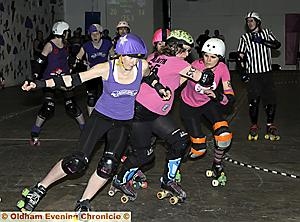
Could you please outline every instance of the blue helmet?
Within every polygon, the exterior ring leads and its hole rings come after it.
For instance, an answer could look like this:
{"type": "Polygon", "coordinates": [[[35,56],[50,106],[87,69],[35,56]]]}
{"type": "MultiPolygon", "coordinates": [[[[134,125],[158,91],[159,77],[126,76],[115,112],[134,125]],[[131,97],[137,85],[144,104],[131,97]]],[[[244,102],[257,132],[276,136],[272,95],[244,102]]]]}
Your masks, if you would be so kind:
{"type": "Polygon", "coordinates": [[[128,34],[121,36],[117,42],[116,46],[115,51],[118,55],[129,55],[137,57],[144,57],[147,53],[147,48],[144,42],[141,38],[136,35],[132,33],[128,33],[128,34]]]}
{"type": "Polygon", "coordinates": [[[93,24],[89,27],[88,32],[89,35],[93,33],[93,32],[97,32],[102,33],[103,29],[101,25],[97,24],[93,24]]]}

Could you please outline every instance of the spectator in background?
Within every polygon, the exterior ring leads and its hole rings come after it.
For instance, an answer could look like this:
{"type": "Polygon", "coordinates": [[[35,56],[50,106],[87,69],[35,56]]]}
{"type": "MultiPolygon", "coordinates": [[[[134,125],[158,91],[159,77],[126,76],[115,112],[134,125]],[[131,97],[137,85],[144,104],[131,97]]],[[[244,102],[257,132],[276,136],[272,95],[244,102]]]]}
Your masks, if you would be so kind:
{"type": "Polygon", "coordinates": [[[199,36],[196,40],[196,43],[199,45],[195,47],[200,58],[202,57],[202,51],[201,51],[204,44],[210,37],[209,34],[210,32],[207,28],[204,33],[200,35],[199,36]]]}
{"type": "Polygon", "coordinates": [[[45,43],[44,37],[43,36],[43,32],[41,30],[37,30],[36,35],[36,37],[33,42],[33,54],[34,60],[38,58],[42,51],[44,47],[45,43]]]}
{"type": "Polygon", "coordinates": [[[214,36],[212,37],[217,38],[218,38],[222,40],[224,43],[225,41],[225,37],[222,35],[220,33],[218,29],[217,29],[215,30],[214,31],[214,36]]]}
{"type": "Polygon", "coordinates": [[[109,30],[108,29],[104,29],[102,33],[102,37],[100,38],[105,39],[111,41],[112,41],[112,39],[109,35],[109,30]]]}

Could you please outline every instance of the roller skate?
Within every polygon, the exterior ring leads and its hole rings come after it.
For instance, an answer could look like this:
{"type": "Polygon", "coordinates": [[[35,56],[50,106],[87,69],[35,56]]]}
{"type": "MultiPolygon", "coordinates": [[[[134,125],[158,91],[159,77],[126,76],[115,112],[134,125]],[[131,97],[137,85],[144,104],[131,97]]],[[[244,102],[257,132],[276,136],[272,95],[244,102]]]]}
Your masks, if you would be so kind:
{"type": "Polygon", "coordinates": [[[265,139],[269,140],[274,141],[280,140],[280,137],[278,129],[272,124],[271,125],[267,125],[267,127],[266,131],[267,131],[265,135],[265,139]]]}
{"type": "Polygon", "coordinates": [[[126,184],[121,184],[119,180],[115,177],[114,178],[109,189],[108,194],[108,195],[112,197],[113,196],[118,192],[121,192],[122,194],[121,199],[120,197],[121,202],[125,204],[126,203],[130,200],[130,201],[134,201],[136,199],[137,195],[137,194],[131,185],[130,182],[124,183],[126,184]]]}
{"type": "Polygon", "coordinates": [[[22,195],[24,199],[20,200],[17,202],[17,206],[21,211],[21,212],[30,214],[35,208],[38,204],[41,199],[45,196],[46,192],[46,188],[41,185],[37,185],[32,188],[28,189],[29,188],[25,188],[22,192],[22,195]]]}
{"type": "Polygon", "coordinates": [[[212,184],[212,186],[216,187],[220,185],[225,187],[227,179],[224,170],[224,168],[221,163],[217,164],[218,163],[213,163],[212,168],[211,170],[207,170],[206,173],[206,175],[208,178],[213,177],[212,184]]]}
{"type": "Polygon", "coordinates": [[[160,190],[157,194],[157,197],[159,200],[169,197],[169,203],[173,205],[178,204],[176,203],[184,202],[186,198],[186,193],[181,187],[179,183],[178,183],[174,180],[170,180],[166,183],[164,182],[162,178],[161,179],[161,192],[160,190]]]}
{"type": "Polygon", "coordinates": [[[31,146],[40,146],[40,142],[39,135],[38,133],[32,132],[31,134],[31,138],[29,142],[31,146]]]}
{"type": "Polygon", "coordinates": [[[258,131],[259,129],[257,125],[255,124],[251,126],[249,132],[248,139],[249,141],[256,140],[254,141],[258,140],[258,131]]]}
{"type": "Polygon", "coordinates": [[[144,173],[140,170],[138,170],[133,177],[129,182],[132,187],[136,189],[140,189],[141,188],[145,189],[149,186],[148,185],[147,179],[144,173]]]}
{"type": "Polygon", "coordinates": [[[76,203],[76,205],[74,211],[79,214],[82,212],[88,212],[92,210],[91,208],[90,201],[91,200],[88,199],[84,200],[81,201],[79,199],[76,203]]]}

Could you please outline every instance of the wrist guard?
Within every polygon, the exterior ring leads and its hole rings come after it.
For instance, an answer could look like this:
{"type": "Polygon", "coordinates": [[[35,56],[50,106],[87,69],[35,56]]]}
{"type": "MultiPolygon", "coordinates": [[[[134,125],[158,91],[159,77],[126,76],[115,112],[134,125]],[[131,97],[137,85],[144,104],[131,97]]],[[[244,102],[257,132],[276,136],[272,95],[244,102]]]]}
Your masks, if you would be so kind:
{"type": "Polygon", "coordinates": [[[72,90],[73,89],[77,86],[81,85],[82,83],[82,82],[78,73],[75,74],[71,75],[70,75],[72,79],[71,86],[67,87],[64,81],[62,76],[60,75],[56,75],[58,76],[53,77],[53,80],[55,84],[54,88],[60,89],[66,91],[72,90]]]}
{"type": "Polygon", "coordinates": [[[214,74],[211,69],[204,69],[202,72],[202,74],[198,82],[201,86],[205,87],[209,87],[213,85],[214,79],[214,74]]]}

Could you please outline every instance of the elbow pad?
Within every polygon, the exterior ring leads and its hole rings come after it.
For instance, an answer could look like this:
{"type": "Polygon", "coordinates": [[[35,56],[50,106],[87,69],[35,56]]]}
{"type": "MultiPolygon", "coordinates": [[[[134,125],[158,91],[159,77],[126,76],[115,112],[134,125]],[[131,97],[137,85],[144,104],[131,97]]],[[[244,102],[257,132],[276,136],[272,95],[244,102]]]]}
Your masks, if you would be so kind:
{"type": "Polygon", "coordinates": [[[53,77],[53,80],[55,84],[54,88],[60,89],[66,91],[72,90],[73,89],[77,86],[81,85],[82,83],[82,82],[78,73],[72,75],[70,75],[72,80],[71,85],[72,86],[67,87],[64,81],[62,76],[60,75],[56,75],[58,76],[53,77]]]}
{"type": "Polygon", "coordinates": [[[159,78],[155,73],[151,73],[151,74],[143,78],[143,82],[144,82],[151,86],[152,87],[153,87],[152,84],[155,80],[158,82],[159,82],[159,78]]]}

